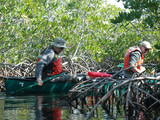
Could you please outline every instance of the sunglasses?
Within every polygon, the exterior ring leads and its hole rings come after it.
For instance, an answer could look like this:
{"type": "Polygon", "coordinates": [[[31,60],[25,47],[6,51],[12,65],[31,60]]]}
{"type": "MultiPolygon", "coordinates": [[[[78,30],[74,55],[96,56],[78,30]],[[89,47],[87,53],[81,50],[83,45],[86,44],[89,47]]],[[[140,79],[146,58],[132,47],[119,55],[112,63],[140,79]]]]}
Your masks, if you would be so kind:
{"type": "Polygon", "coordinates": [[[145,51],[149,51],[149,49],[145,48],[145,51]]]}
{"type": "Polygon", "coordinates": [[[58,48],[62,50],[65,48],[63,47],[62,48],[58,48]]]}

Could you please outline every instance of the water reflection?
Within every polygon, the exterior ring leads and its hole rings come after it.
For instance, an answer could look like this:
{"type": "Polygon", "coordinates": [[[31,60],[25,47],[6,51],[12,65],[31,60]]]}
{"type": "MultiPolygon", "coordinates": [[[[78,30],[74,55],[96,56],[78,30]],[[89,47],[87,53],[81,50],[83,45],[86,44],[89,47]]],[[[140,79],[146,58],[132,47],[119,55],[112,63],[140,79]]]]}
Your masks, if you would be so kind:
{"type": "Polygon", "coordinates": [[[4,112],[4,102],[5,102],[3,97],[1,98],[0,96],[0,120],[2,120],[4,112]]]}
{"type": "MultiPolygon", "coordinates": [[[[80,105],[73,106],[69,106],[68,104],[68,100],[69,101],[66,93],[59,93],[57,94],[48,94],[42,95],[44,94],[38,95],[31,95],[11,96],[6,96],[5,94],[1,94],[0,97],[0,120],[84,120],[87,114],[91,109],[94,105],[90,102],[92,102],[91,100],[87,101],[87,106],[84,107],[80,105]]],[[[100,108],[99,108],[96,114],[97,117],[94,119],[97,119],[102,118],[100,120],[104,119],[107,120],[105,116],[105,111],[100,108]]]]}
{"type": "MultiPolygon", "coordinates": [[[[81,100],[79,99],[75,100],[69,107],[68,102],[69,101],[66,93],[57,94],[33,95],[10,96],[6,96],[5,93],[0,93],[0,120],[84,120],[88,113],[92,110],[95,105],[97,101],[96,100],[93,96],[86,96],[86,99],[81,100]]],[[[116,106],[106,106],[106,108],[99,106],[97,110],[94,111],[92,117],[91,115],[91,119],[100,120],[116,120],[114,119],[126,120],[124,114],[121,114],[117,112],[116,106]],[[111,111],[111,114],[107,113],[111,111]],[[114,107],[113,108],[113,109],[110,108],[114,107]]],[[[156,106],[154,111],[152,110],[153,113],[155,111],[157,116],[159,116],[159,107],[156,106]]],[[[142,119],[144,118],[143,114],[141,114],[140,118],[142,119]]],[[[119,109],[123,111],[123,106],[119,109]]],[[[108,104],[107,105],[111,105],[111,102],[108,104]]],[[[150,114],[148,115],[152,115],[154,114],[150,114]]]]}
{"type": "MultiPolygon", "coordinates": [[[[61,120],[61,111],[62,111],[61,109],[62,107],[59,102],[61,101],[59,99],[55,99],[55,95],[53,98],[53,96],[51,97],[41,96],[37,96],[37,100],[36,104],[37,103],[35,108],[35,112],[36,118],[38,120],[45,120],[43,119],[50,120],[61,120]]],[[[60,98],[59,96],[58,98],[60,98]]]]}
{"type": "Polygon", "coordinates": [[[68,100],[66,95],[68,95],[66,93],[62,93],[60,94],[34,95],[30,95],[12,96],[6,96],[5,94],[1,94],[0,97],[0,120],[83,120],[84,118],[84,117],[78,109],[71,109],[71,108],[67,103],[68,100]]]}

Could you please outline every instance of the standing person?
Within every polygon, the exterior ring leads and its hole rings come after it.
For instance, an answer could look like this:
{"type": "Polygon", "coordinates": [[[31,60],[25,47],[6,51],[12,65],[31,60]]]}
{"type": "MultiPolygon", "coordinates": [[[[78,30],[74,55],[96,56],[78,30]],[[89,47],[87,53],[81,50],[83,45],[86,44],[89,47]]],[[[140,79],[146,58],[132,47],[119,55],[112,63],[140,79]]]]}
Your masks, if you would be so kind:
{"type": "Polygon", "coordinates": [[[125,52],[124,63],[124,67],[122,68],[129,68],[127,67],[137,66],[138,67],[134,67],[125,71],[125,77],[130,77],[135,73],[139,74],[145,71],[145,67],[143,66],[138,66],[136,65],[140,65],[143,64],[144,54],[145,54],[150,50],[152,49],[151,45],[148,41],[145,41],[141,42],[139,47],[135,46],[132,47],[128,49],[126,53],[125,52]]]}
{"type": "Polygon", "coordinates": [[[38,57],[35,71],[35,75],[37,82],[39,86],[42,86],[43,84],[42,78],[47,78],[45,77],[52,76],[58,74],[59,74],[64,71],[68,71],[63,69],[62,70],[61,61],[61,54],[64,49],[64,48],[68,48],[66,46],[66,41],[64,39],[60,38],[56,38],[52,43],[53,44],[41,52],[39,58],[38,57]]]}

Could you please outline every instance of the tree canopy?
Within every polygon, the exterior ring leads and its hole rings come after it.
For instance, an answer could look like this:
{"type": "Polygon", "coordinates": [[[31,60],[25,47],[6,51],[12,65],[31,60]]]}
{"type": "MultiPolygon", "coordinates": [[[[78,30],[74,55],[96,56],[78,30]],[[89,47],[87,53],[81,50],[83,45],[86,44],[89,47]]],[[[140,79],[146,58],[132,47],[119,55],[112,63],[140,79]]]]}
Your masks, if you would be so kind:
{"type": "MultiPolygon", "coordinates": [[[[128,0],[123,0],[126,9],[129,9],[130,13],[125,11],[112,5],[108,5],[105,0],[56,0],[52,1],[48,0],[42,0],[38,1],[32,0],[1,0],[0,11],[0,38],[1,42],[0,51],[1,51],[0,58],[0,63],[18,63],[28,59],[35,61],[40,51],[41,51],[53,41],[56,37],[60,37],[64,38],[71,47],[65,51],[63,55],[72,59],[72,58],[77,60],[81,57],[87,58],[88,57],[95,61],[100,62],[104,66],[109,64],[114,65],[118,63],[123,61],[124,54],[127,48],[134,45],[138,45],[140,41],[145,40],[150,42],[158,47],[158,43],[160,35],[159,26],[159,1],[155,0],[149,1],[142,0],[141,2],[128,0]],[[148,22],[150,20],[153,22],[148,22]]],[[[154,51],[153,54],[148,54],[148,61],[151,62],[159,60],[154,51]]]]}

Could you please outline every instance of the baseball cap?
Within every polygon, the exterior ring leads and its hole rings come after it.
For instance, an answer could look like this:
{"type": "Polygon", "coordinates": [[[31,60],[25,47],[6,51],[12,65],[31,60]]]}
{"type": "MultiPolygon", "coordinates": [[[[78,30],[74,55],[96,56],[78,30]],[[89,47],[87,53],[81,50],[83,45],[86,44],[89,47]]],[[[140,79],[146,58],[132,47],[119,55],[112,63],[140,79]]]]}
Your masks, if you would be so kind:
{"type": "Polygon", "coordinates": [[[146,48],[151,50],[152,49],[151,44],[147,41],[143,41],[139,44],[145,47],[146,48]]]}

